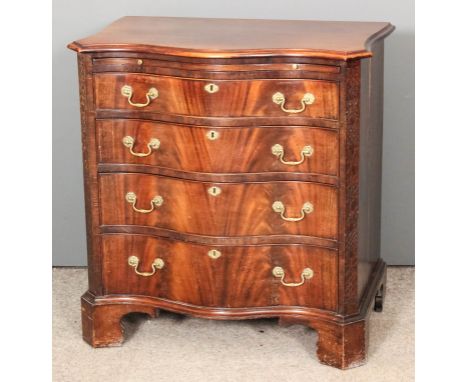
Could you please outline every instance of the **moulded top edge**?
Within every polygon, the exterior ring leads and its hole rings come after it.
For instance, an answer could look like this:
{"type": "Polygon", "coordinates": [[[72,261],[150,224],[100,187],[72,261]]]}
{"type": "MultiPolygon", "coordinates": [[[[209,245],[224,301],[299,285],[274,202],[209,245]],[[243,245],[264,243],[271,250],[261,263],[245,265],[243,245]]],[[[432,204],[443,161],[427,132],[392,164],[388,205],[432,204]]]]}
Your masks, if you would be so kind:
{"type": "Polygon", "coordinates": [[[333,21],[221,19],[155,17],[144,17],[132,16],[119,19],[97,34],[71,43],[68,47],[80,53],[103,52],[126,52],[149,53],[200,58],[233,58],[252,57],[297,56],[345,60],[372,56],[371,46],[374,41],[384,38],[394,30],[394,26],[385,22],[349,22],[333,21]]]}

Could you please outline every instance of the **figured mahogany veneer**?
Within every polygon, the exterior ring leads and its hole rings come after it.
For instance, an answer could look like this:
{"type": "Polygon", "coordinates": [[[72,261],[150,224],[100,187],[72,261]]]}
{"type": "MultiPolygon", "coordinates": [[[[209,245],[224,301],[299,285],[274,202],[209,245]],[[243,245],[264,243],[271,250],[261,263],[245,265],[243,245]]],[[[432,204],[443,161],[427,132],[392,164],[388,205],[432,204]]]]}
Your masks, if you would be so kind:
{"type": "Polygon", "coordinates": [[[130,294],[151,296],[200,306],[233,308],[281,305],[292,306],[304,306],[329,310],[335,310],[337,306],[337,279],[338,261],[336,251],[308,246],[215,246],[199,245],[138,235],[104,235],[103,240],[103,285],[105,294],[130,294]],[[305,281],[301,289],[282,286],[279,278],[273,276],[272,271],[275,266],[281,266],[285,271],[285,282],[300,282],[303,270],[308,267],[314,270],[312,278],[305,281]],[[138,272],[152,272],[151,263],[158,257],[164,261],[164,267],[156,272],[154,277],[140,277],[128,263],[129,256],[137,256],[140,260],[138,272]],[[215,260],[207,254],[211,250],[217,250],[221,254],[215,260]]]}
{"type": "Polygon", "coordinates": [[[162,18],[158,17],[124,17],[96,35],[69,44],[78,54],[88,250],[89,289],[82,297],[83,338],[95,348],[122,344],[121,317],[136,311],[156,317],[159,309],[211,319],[248,319],[277,316],[281,325],[302,323],[318,331],[317,356],[322,363],[343,369],[362,365],[367,359],[369,310],[381,311],[385,294],[386,266],[380,258],[380,215],[383,94],[383,40],[394,28],[387,23],[162,18]]]}
{"type": "Polygon", "coordinates": [[[286,234],[314,236],[332,239],[337,238],[337,188],[312,183],[300,182],[234,183],[210,183],[190,181],[144,174],[101,174],[99,179],[100,191],[101,225],[126,225],[153,226],[187,233],[216,236],[246,236],[286,234]],[[301,221],[294,222],[286,221],[271,207],[275,201],[281,201],[285,207],[285,217],[300,217],[303,204],[309,201],[313,206],[313,211],[305,215],[301,221]],[[150,209],[152,199],[156,196],[162,196],[163,204],[150,213],[137,213],[125,198],[129,191],[137,195],[136,209],[150,209]],[[209,194],[210,187],[218,187],[221,194],[214,196],[209,194]]]}
{"type": "Polygon", "coordinates": [[[81,53],[93,52],[131,52],[159,54],[180,57],[183,61],[186,57],[195,58],[217,58],[285,56],[315,57],[343,60],[371,57],[372,53],[368,45],[385,37],[395,29],[391,24],[383,22],[355,22],[333,21],[233,19],[155,17],[127,16],[120,19],[110,25],[104,30],[90,37],[71,43],[69,47],[81,53]]]}
{"type": "Polygon", "coordinates": [[[296,172],[337,176],[339,163],[338,133],[329,129],[310,127],[282,126],[245,128],[241,127],[232,128],[204,127],[138,120],[110,119],[97,121],[98,133],[99,162],[109,164],[132,164],[150,166],[187,172],[214,173],[242,173],[296,172]],[[301,153],[305,146],[311,146],[313,152],[300,165],[290,165],[282,163],[272,152],[272,147],[277,144],[283,145],[284,151],[284,161],[301,161],[301,153]],[[147,145],[154,137],[160,141],[160,146],[145,157],[139,157],[131,154],[130,150],[125,148],[122,139],[130,135],[135,141],[133,151],[137,153],[148,153],[147,145]]]}
{"type": "MultiPolygon", "coordinates": [[[[161,74],[167,73],[167,69],[182,71],[190,77],[197,78],[202,75],[217,75],[221,76],[225,72],[229,72],[231,79],[233,75],[235,76],[265,76],[274,78],[275,73],[279,73],[283,76],[287,76],[296,73],[312,72],[316,76],[321,73],[328,74],[335,74],[340,73],[340,66],[336,65],[315,64],[301,63],[277,63],[237,64],[232,63],[228,61],[226,64],[216,65],[203,63],[177,62],[170,62],[163,60],[128,58],[97,58],[93,60],[93,72],[97,73],[104,72],[125,72],[161,74]]],[[[327,78],[324,74],[322,78],[327,78]]]]}
{"type": "Polygon", "coordinates": [[[95,74],[96,109],[135,109],[121,93],[122,86],[128,85],[132,87],[133,93],[132,102],[139,103],[146,103],[146,94],[150,88],[154,88],[158,91],[158,95],[144,110],[148,112],[194,116],[245,117],[283,117],[288,116],[281,109],[279,105],[274,103],[272,98],[275,93],[280,92],[284,94],[286,100],[284,108],[293,109],[301,109],[301,100],[306,93],[312,93],[315,97],[314,103],[307,105],[301,116],[336,120],[338,116],[338,103],[339,95],[337,83],[329,81],[295,80],[219,80],[215,81],[137,74],[106,74],[95,74]],[[203,88],[212,83],[220,88],[216,93],[209,93],[203,88]]]}

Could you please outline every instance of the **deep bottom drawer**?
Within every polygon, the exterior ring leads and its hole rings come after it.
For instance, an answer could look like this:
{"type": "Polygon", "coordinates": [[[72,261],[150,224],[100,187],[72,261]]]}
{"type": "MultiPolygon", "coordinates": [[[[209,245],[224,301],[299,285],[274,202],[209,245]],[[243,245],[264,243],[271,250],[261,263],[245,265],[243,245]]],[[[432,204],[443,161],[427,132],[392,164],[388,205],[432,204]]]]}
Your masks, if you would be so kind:
{"type": "Polygon", "coordinates": [[[207,246],[140,235],[123,235],[109,234],[103,236],[103,281],[105,294],[131,294],[152,296],[206,307],[251,307],[281,305],[302,306],[333,310],[337,307],[338,268],[337,253],[333,250],[302,245],[242,246],[207,246]]]}

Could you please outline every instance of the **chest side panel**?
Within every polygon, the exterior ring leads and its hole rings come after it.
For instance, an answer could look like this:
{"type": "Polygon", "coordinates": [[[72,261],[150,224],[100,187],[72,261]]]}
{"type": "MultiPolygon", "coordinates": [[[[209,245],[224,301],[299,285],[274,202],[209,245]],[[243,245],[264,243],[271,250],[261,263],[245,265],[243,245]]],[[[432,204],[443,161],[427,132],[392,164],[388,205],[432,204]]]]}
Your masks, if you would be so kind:
{"type": "Polygon", "coordinates": [[[382,146],[383,112],[383,42],[381,41],[373,45],[373,57],[362,61],[361,80],[361,117],[360,126],[361,130],[360,141],[360,172],[359,185],[360,189],[359,208],[359,252],[358,275],[358,288],[359,296],[362,296],[380,257],[381,197],[382,146]]]}

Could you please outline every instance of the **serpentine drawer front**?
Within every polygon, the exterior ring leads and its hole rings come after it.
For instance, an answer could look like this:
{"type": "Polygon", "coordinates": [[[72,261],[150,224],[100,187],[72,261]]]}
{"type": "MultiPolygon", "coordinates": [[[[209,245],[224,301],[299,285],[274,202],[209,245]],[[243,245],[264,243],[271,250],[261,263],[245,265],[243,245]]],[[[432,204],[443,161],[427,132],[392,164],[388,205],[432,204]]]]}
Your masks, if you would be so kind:
{"type": "Polygon", "coordinates": [[[334,119],[338,119],[338,87],[336,83],[329,81],[315,81],[306,79],[262,80],[222,80],[211,81],[196,79],[136,74],[95,74],[96,104],[97,109],[126,109],[136,111],[152,112],[193,116],[216,116],[225,117],[248,116],[262,116],[283,117],[299,113],[307,117],[334,119]],[[187,94],[193,95],[188,100],[187,94]]]}
{"type": "Polygon", "coordinates": [[[385,290],[386,267],[379,254],[382,114],[383,40],[394,28],[386,23],[205,19],[149,17],[123,17],[102,32],[69,45],[78,55],[88,251],[89,289],[82,297],[83,338],[94,347],[113,346],[123,341],[120,319],[130,312],[144,312],[156,318],[159,309],[213,319],[247,319],[276,316],[282,324],[302,323],[318,331],[317,356],[322,363],[344,369],[364,364],[367,354],[368,319],[371,308],[381,311],[385,290]]]}
{"type": "Polygon", "coordinates": [[[157,239],[152,237],[128,235],[105,235],[103,239],[103,273],[104,293],[109,294],[131,293],[137,295],[146,295],[199,306],[220,307],[260,307],[284,305],[305,306],[330,310],[336,310],[338,296],[336,291],[338,259],[334,250],[316,248],[311,246],[303,246],[297,250],[292,250],[290,246],[217,246],[197,245],[178,241],[157,239]],[[280,268],[284,274],[277,273],[280,268]]]}
{"type": "Polygon", "coordinates": [[[235,173],[298,172],[306,174],[316,174],[337,176],[339,161],[338,133],[329,129],[316,127],[282,126],[244,128],[246,127],[206,127],[135,120],[115,119],[97,120],[99,162],[106,164],[125,164],[146,165],[186,172],[217,173],[235,173]]]}
{"type": "Polygon", "coordinates": [[[251,236],[284,234],[316,236],[331,239],[337,239],[337,191],[334,187],[306,182],[221,183],[210,183],[184,180],[145,174],[101,174],[99,181],[100,187],[101,221],[102,225],[132,225],[156,227],[192,234],[216,236],[251,236]],[[153,202],[157,197],[161,202],[153,202]]]}

